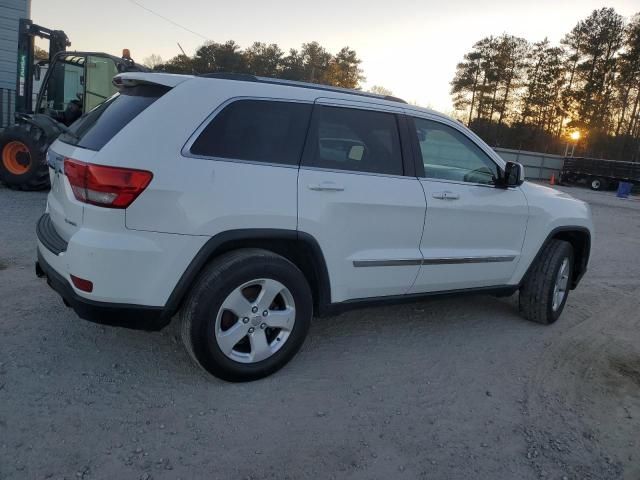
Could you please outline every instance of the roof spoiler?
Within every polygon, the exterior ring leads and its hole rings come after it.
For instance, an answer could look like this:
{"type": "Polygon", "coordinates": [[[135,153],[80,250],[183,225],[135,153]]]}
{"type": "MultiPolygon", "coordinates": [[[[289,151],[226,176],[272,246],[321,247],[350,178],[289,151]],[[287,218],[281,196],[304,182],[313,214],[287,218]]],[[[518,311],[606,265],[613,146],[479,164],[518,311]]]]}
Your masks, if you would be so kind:
{"type": "Polygon", "coordinates": [[[160,73],[138,72],[128,72],[116,75],[113,79],[113,85],[119,89],[131,87],[139,85],[157,85],[172,88],[193,77],[189,75],[184,75],[160,73]]]}

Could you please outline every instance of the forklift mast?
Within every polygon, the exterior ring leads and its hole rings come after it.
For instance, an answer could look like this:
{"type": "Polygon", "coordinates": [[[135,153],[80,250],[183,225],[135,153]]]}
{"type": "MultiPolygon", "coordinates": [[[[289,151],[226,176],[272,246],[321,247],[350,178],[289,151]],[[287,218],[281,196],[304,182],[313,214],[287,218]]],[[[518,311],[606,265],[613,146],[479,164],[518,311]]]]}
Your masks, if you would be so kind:
{"type": "Polygon", "coordinates": [[[70,46],[71,44],[66,34],[60,30],[53,30],[34,24],[30,19],[20,19],[18,43],[18,65],[16,89],[16,96],[15,111],[18,113],[31,113],[33,109],[32,103],[35,36],[49,40],[49,62],[51,62],[57,53],[66,51],[66,47],[70,46]]]}

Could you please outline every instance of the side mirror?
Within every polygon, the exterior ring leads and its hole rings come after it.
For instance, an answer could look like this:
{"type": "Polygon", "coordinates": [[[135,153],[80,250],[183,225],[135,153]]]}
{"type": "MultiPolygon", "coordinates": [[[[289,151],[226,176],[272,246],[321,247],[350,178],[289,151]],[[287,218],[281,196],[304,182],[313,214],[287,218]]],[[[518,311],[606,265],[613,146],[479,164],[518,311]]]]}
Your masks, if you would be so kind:
{"type": "Polygon", "coordinates": [[[40,81],[41,77],[41,66],[38,64],[35,65],[34,73],[34,77],[35,81],[40,81]]]}
{"type": "Polygon", "coordinates": [[[502,186],[507,187],[520,186],[524,181],[525,177],[524,170],[524,166],[520,163],[508,161],[505,166],[503,179],[502,186]]]}

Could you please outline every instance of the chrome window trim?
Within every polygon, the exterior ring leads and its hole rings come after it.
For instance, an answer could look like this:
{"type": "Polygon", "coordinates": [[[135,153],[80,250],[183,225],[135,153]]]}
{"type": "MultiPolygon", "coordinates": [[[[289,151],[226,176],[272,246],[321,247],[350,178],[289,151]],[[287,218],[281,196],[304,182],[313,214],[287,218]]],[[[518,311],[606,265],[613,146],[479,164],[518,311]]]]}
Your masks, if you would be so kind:
{"type": "Polygon", "coordinates": [[[371,111],[378,111],[382,113],[390,113],[400,115],[404,114],[403,108],[399,106],[395,106],[370,102],[365,100],[345,99],[341,99],[329,97],[317,97],[314,103],[321,106],[325,106],[349,108],[371,111]]]}
{"type": "Polygon", "coordinates": [[[406,179],[416,181],[420,178],[413,176],[402,175],[392,174],[388,174],[372,172],[368,172],[349,170],[336,169],[321,167],[310,166],[306,166],[302,165],[299,170],[304,170],[326,172],[346,174],[373,176],[388,178],[406,179]]]}
{"type": "MultiPolygon", "coordinates": [[[[468,186],[474,186],[494,189],[498,188],[492,184],[487,184],[468,182],[453,180],[441,179],[426,177],[417,177],[422,182],[426,181],[433,182],[451,184],[461,185],[468,186]]],[[[508,189],[512,189],[515,187],[508,187],[508,189]]],[[[505,190],[503,188],[499,188],[501,190],[505,190]]]]}
{"type": "Polygon", "coordinates": [[[432,265],[443,265],[466,264],[512,262],[517,257],[514,255],[507,255],[505,256],[466,257],[448,257],[434,258],[412,259],[380,260],[353,260],[353,267],[378,267],[401,266],[432,265]]]}

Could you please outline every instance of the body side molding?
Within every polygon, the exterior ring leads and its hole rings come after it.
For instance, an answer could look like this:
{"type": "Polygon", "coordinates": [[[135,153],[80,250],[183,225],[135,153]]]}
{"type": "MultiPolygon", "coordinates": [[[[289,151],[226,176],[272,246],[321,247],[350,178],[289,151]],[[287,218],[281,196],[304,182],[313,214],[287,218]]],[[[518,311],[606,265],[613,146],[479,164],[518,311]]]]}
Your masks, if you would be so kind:
{"type": "Polygon", "coordinates": [[[413,259],[381,260],[357,260],[353,261],[354,267],[376,267],[399,266],[432,265],[455,264],[487,263],[510,262],[517,257],[513,255],[507,256],[466,257],[447,257],[435,258],[413,259]]]}

